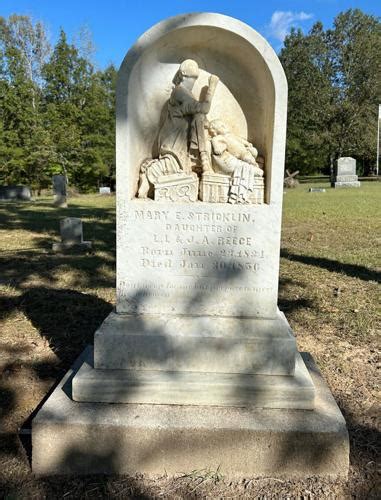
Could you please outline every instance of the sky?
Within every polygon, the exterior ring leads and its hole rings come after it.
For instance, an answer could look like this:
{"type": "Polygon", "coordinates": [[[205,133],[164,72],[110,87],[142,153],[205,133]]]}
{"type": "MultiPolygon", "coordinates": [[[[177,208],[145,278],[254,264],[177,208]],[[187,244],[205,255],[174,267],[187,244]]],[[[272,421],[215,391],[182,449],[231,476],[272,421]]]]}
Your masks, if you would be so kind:
{"type": "Polygon", "coordinates": [[[48,30],[52,44],[56,41],[60,28],[63,28],[71,40],[78,35],[82,28],[91,33],[95,49],[93,57],[97,67],[103,68],[112,63],[118,68],[126,53],[140,35],[156,23],[170,16],[192,12],[217,12],[237,18],[253,27],[269,41],[276,51],[280,50],[284,38],[292,27],[299,27],[305,32],[318,20],[322,21],[326,29],[331,26],[334,18],[339,12],[352,8],[359,8],[369,14],[381,16],[381,0],[250,0],[134,0],[0,0],[0,16],[6,17],[13,13],[29,15],[35,20],[43,21],[48,30]]]}

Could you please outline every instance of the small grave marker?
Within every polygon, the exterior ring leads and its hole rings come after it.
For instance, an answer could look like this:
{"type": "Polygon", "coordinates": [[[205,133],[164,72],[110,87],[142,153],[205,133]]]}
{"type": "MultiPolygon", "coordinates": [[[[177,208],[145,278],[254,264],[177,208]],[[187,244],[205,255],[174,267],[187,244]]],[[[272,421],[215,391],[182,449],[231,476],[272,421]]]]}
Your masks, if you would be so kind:
{"type": "Polygon", "coordinates": [[[61,251],[70,249],[74,247],[81,249],[90,249],[92,245],[91,241],[83,241],[83,229],[82,220],[79,218],[68,217],[60,221],[60,225],[61,243],[53,243],[52,247],[53,251],[61,251]]]}

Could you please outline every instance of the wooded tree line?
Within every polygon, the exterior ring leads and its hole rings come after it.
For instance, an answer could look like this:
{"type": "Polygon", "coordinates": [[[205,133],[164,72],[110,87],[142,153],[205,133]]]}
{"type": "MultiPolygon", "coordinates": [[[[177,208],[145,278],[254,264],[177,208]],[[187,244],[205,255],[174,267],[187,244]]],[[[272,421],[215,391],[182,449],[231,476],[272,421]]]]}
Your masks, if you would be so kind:
{"type": "Polygon", "coordinates": [[[357,165],[360,174],[368,174],[376,165],[378,105],[381,101],[381,24],[379,20],[356,9],[340,13],[334,20],[332,29],[324,30],[322,23],[317,21],[306,36],[299,30],[294,30],[286,37],[280,58],[288,79],[289,93],[286,162],[291,170],[299,170],[304,174],[311,174],[319,172],[329,173],[330,158],[336,159],[341,156],[351,156],[357,159],[357,165]]]}
{"type": "Polygon", "coordinates": [[[53,174],[66,173],[70,184],[85,192],[95,189],[102,182],[109,183],[114,174],[114,111],[116,70],[112,65],[104,70],[96,70],[90,59],[89,40],[86,36],[79,40],[77,46],[68,42],[65,32],[61,30],[58,40],[54,47],[50,45],[42,22],[34,22],[27,16],[13,15],[6,19],[0,17],[0,184],[26,184],[37,190],[51,186],[53,174]]]}
{"type": "MultiPolygon", "coordinates": [[[[114,152],[114,131],[116,70],[112,65],[104,70],[96,69],[91,61],[88,37],[80,38],[76,44],[70,43],[62,29],[54,47],[50,46],[44,26],[41,22],[34,22],[27,16],[12,15],[8,18],[0,18],[0,184],[27,184],[37,190],[51,186],[52,174],[67,173],[70,184],[85,192],[95,190],[100,183],[109,183],[115,175],[114,152]]],[[[358,10],[350,10],[337,16],[331,29],[324,30],[323,25],[318,21],[305,36],[301,30],[293,30],[286,39],[280,57],[287,76],[289,88],[288,126],[286,164],[288,168],[300,170],[302,174],[329,173],[330,157],[353,156],[358,160],[358,166],[367,173],[376,163],[377,122],[381,80],[381,33],[379,20],[358,10]]]]}

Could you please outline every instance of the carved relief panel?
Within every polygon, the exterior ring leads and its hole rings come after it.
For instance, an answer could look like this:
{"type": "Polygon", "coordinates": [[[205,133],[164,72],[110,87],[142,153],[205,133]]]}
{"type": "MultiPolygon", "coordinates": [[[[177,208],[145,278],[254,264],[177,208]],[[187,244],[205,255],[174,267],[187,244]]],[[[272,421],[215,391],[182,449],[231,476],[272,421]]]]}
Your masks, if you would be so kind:
{"type": "Polygon", "coordinates": [[[136,196],[140,198],[151,198],[155,200],[194,202],[198,200],[211,203],[250,204],[264,204],[264,158],[258,155],[257,149],[245,138],[233,133],[228,125],[220,118],[209,119],[209,114],[216,89],[219,83],[218,76],[211,74],[208,79],[208,85],[203,88],[199,100],[195,97],[192,91],[199,76],[200,70],[195,60],[189,59],[183,61],[173,79],[173,89],[164,109],[164,121],[159,125],[156,139],[157,151],[152,158],[145,159],[140,165],[138,190],[136,196]]]}

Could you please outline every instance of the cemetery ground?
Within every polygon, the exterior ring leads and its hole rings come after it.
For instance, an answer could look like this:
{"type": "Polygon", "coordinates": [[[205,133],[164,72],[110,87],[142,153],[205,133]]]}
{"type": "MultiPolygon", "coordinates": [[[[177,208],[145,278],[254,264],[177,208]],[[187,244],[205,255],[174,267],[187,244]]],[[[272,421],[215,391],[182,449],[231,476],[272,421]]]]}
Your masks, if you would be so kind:
{"type": "Polygon", "coordinates": [[[280,307],[285,313],[296,335],[299,349],[313,355],[347,421],[351,447],[348,481],[311,478],[301,481],[270,478],[248,478],[240,482],[230,482],[221,471],[212,469],[178,474],[174,479],[164,475],[160,478],[103,476],[35,478],[30,469],[30,416],[87,344],[92,342],[94,332],[113,307],[115,286],[115,198],[111,196],[90,195],[71,198],[67,209],[53,208],[51,199],[42,199],[32,203],[2,203],[0,210],[0,498],[80,498],[225,497],[358,498],[377,498],[377,440],[379,436],[377,397],[377,311],[380,256],[378,252],[380,231],[379,206],[381,187],[379,183],[363,182],[360,189],[334,190],[323,184],[326,193],[308,193],[309,185],[304,183],[284,196],[280,282],[280,307]],[[54,254],[51,250],[52,243],[59,240],[59,219],[67,216],[80,217],[84,224],[84,238],[93,242],[93,250],[87,253],[54,254]]]}

